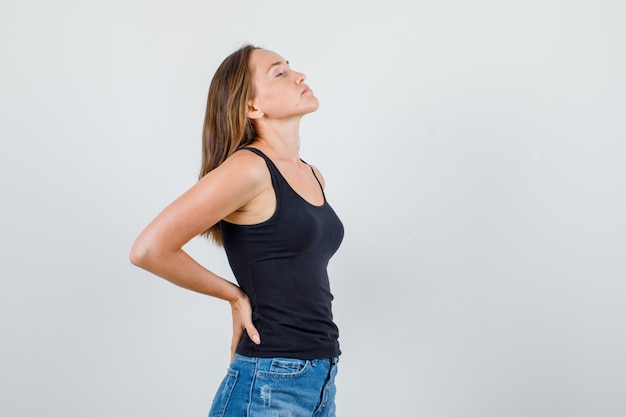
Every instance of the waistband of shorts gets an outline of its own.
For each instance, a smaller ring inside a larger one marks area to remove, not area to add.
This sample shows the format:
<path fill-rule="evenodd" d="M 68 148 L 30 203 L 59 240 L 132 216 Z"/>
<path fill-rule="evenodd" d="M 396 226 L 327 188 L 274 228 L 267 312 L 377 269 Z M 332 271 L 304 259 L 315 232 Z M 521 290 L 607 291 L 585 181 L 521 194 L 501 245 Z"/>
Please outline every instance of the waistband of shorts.
<path fill-rule="evenodd" d="M 294 360 L 311 361 L 309 362 L 321 361 L 326 362 L 324 361 L 329 361 L 331 365 L 336 365 L 339 361 L 339 357 L 324 358 L 308 359 L 297 358 L 285 357 L 272 357 L 268 358 L 260 357 L 252 357 L 241 355 L 237 353 L 235 355 L 235 360 L 252 363 L 257 363 L 261 360 L 266 359 L 277 359 Z"/>

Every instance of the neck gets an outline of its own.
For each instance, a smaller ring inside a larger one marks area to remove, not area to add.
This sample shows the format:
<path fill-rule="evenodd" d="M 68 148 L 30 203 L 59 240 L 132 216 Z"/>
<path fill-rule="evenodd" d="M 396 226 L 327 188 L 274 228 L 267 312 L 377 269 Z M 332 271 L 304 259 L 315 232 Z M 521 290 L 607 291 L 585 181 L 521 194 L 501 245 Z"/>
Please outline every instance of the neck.
<path fill-rule="evenodd" d="M 274 158 L 298 162 L 300 160 L 299 151 L 300 144 L 299 133 L 299 119 L 293 121 L 280 123 L 276 121 L 271 123 L 267 122 L 257 123 L 257 138 L 255 144 L 272 154 Z"/>

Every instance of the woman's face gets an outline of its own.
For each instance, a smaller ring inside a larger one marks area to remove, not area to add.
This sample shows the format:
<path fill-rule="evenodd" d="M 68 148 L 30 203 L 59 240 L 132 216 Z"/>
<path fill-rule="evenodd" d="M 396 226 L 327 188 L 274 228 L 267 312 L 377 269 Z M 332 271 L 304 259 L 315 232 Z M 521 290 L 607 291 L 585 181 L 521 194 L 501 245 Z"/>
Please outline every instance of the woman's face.
<path fill-rule="evenodd" d="M 261 49 L 256 49 L 251 54 L 249 63 L 252 74 L 255 93 L 250 103 L 252 108 L 262 112 L 256 113 L 258 117 L 263 117 L 267 119 L 287 119 L 293 117 L 300 117 L 305 114 L 315 111 L 319 107 L 319 103 L 312 91 L 304 82 L 305 75 L 290 69 L 288 62 L 279 55 L 272 51 Z"/>

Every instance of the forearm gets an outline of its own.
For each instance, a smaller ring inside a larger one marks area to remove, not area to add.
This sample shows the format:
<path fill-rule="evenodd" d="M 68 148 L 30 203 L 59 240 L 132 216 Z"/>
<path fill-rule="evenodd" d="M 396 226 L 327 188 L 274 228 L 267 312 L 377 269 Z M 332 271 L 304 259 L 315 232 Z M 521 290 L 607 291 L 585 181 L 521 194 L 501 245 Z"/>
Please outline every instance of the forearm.
<path fill-rule="evenodd" d="M 183 250 L 180 249 L 176 251 L 167 253 L 151 253 L 148 251 L 138 254 L 131 255 L 131 262 L 136 265 L 183 288 L 225 300 L 231 302 L 241 297 L 243 293 L 241 289 L 233 283 L 219 276 L 205 268 L 197 262 Z"/>

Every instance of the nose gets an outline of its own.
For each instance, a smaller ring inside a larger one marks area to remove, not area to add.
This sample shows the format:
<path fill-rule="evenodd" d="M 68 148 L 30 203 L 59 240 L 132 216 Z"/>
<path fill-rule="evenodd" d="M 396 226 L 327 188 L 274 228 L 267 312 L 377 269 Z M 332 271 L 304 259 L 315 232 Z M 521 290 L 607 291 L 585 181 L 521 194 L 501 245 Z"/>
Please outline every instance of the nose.
<path fill-rule="evenodd" d="M 302 73 L 295 71 L 295 79 L 297 84 L 303 83 L 306 78 L 306 75 L 303 73 Z"/>

